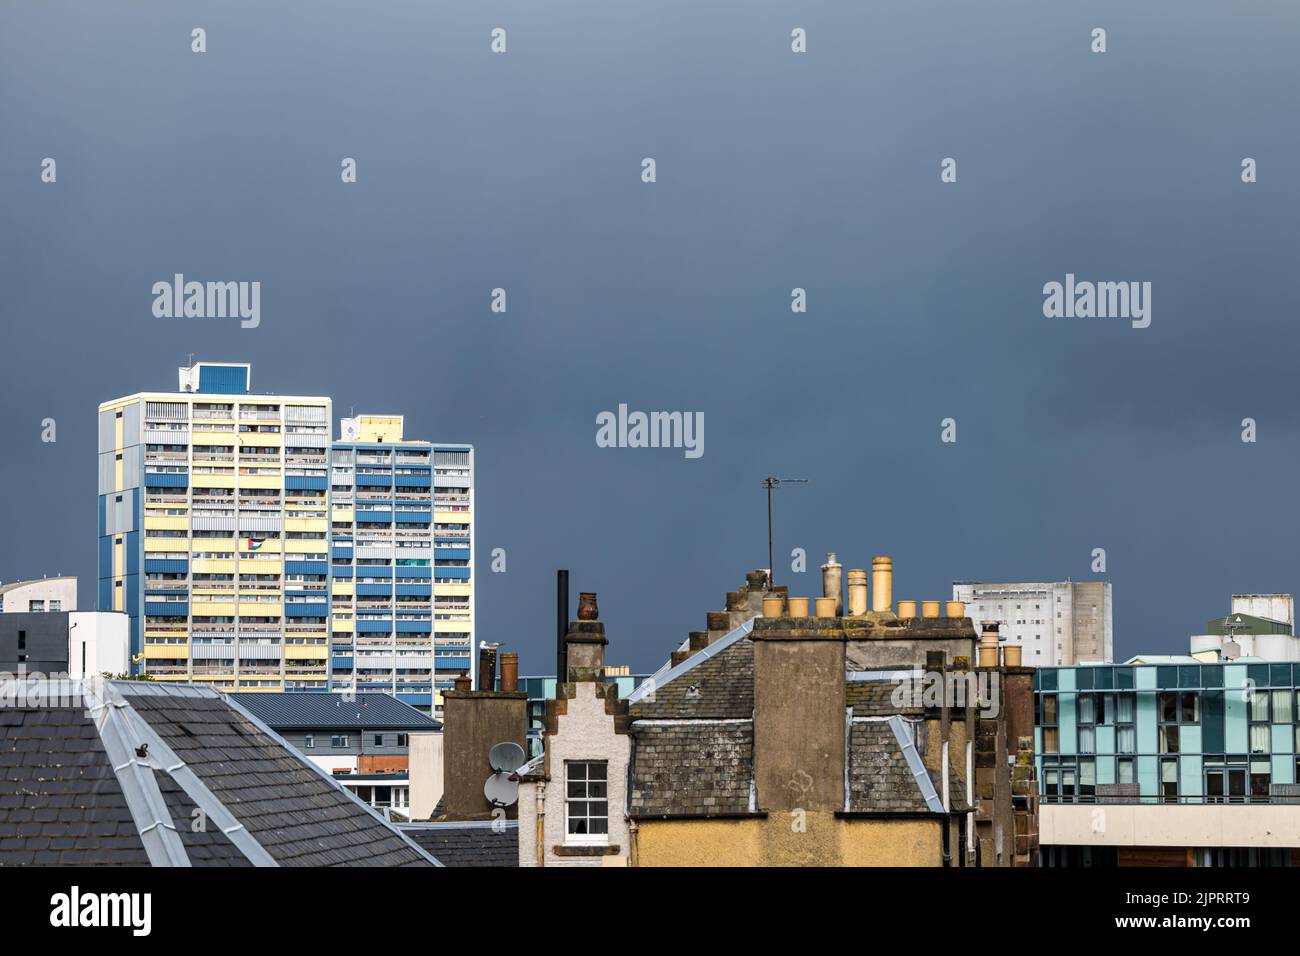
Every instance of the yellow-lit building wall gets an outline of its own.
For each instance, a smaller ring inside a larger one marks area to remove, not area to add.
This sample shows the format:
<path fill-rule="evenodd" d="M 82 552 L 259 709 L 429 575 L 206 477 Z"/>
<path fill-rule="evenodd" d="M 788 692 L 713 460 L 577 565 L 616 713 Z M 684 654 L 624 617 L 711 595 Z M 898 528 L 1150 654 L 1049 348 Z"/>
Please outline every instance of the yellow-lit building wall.
<path fill-rule="evenodd" d="M 806 811 L 801 821 L 792 814 L 776 813 L 763 817 L 687 820 L 638 821 L 634 842 L 634 863 L 639 866 L 698 867 L 706 866 L 745 867 L 795 866 L 897 866 L 920 867 L 942 865 L 942 822 L 937 818 L 912 817 L 890 818 L 843 818 L 827 812 Z"/>

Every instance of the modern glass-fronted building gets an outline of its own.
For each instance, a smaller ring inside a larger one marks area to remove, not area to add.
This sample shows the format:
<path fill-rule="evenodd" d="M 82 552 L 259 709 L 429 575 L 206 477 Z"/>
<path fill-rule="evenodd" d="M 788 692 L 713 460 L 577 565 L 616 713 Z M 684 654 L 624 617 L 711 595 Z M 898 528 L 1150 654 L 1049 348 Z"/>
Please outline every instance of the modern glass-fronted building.
<path fill-rule="evenodd" d="M 1136 658 L 1123 665 L 1087 665 L 1038 669 L 1035 678 L 1035 756 L 1040 795 L 1039 826 L 1040 862 L 1047 866 L 1300 866 L 1300 760 L 1300 664 L 1240 658 L 1209 663 L 1187 656 Z"/>
<path fill-rule="evenodd" d="M 1043 803 L 1095 803 L 1099 787 L 1115 784 L 1136 785 L 1135 801 L 1147 803 L 1268 803 L 1276 785 L 1296 784 L 1300 747 L 1297 689 L 1300 684 L 1300 665 L 1244 659 L 1235 662 L 1201 663 L 1189 657 L 1149 663 L 1042 668 L 1036 674 L 1036 749 L 1041 796 Z"/>

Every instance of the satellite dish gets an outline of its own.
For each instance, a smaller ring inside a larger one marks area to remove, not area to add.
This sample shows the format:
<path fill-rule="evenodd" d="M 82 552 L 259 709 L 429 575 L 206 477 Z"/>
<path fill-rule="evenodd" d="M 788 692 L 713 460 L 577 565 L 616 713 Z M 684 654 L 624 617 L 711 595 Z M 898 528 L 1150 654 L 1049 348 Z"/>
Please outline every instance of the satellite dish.
<path fill-rule="evenodd" d="M 516 770 L 526 762 L 525 752 L 521 746 L 513 742 L 502 742 L 491 748 L 488 760 L 491 769 L 499 773 L 508 774 Z"/>
<path fill-rule="evenodd" d="M 490 751 L 488 761 L 494 773 L 487 780 L 484 787 L 484 796 L 495 807 L 506 807 L 514 805 L 518 798 L 518 783 L 509 776 L 526 762 L 526 756 L 522 747 L 516 743 L 508 741 L 493 746 Z"/>
<path fill-rule="evenodd" d="M 518 781 L 511 780 L 509 774 L 504 772 L 497 772 L 488 778 L 484 787 L 484 794 L 489 803 L 496 807 L 509 807 L 516 803 L 518 796 Z"/>

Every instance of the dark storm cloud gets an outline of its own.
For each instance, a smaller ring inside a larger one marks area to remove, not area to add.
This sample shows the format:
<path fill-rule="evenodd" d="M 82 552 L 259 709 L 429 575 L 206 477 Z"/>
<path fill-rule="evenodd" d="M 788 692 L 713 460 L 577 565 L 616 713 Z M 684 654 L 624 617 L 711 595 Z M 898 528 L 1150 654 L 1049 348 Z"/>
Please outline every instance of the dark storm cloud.
<path fill-rule="evenodd" d="M 987 4 L 549 3 L 6 4 L 0 14 L 0 176 L 5 341 L 0 410 L 5 446 L 2 578 L 77 572 L 84 607 L 95 594 L 94 408 L 99 401 L 141 389 L 170 389 L 184 357 L 252 361 L 255 389 L 332 396 L 336 408 L 405 413 L 411 435 L 478 446 L 478 636 L 519 646 L 527 673 L 550 667 L 552 570 L 569 566 L 577 589 L 599 591 L 614 660 L 650 669 L 765 557 L 762 475 L 807 476 L 813 484 L 778 492 L 778 551 L 806 547 L 814 568 L 829 548 L 850 568 L 892 553 L 899 598 L 947 597 L 951 580 L 1088 579 L 1090 550 L 1105 547 L 1116 592 L 1116 654 L 1176 651 L 1238 591 L 1293 591 L 1299 581 L 1291 507 L 1300 430 L 1294 398 L 1297 237 L 1292 42 L 1300 15 L 1289 4 L 1105 3 L 1064 10 L 1029 1 Z M 262 326 L 152 318 L 150 285 L 173 275 L 262 282 Z M 1043 318 L 1041 286 L 1070 272 L 1086 279 L 1153 282 L 1153 324 Z M 704 411 L 707 453 L 596 448 L 595 415 L 618 407 Z M 486 572 L 492 547 L 508 549 L 509 573 Z M 489 30 L 509 30 L 509 54 L 489 54 Z M 1109 53 L 1087 52 L 1092 27 L 1108 28 Z M 1260 161 L 1260 183 L 1239 182 L 1242 156 Z M 939 420 L 957 418 L 959 443 L 940 445 Z M 510 312 L 490 315 L 488 293 L 506 287 Z M 58 185 L 37 181 L 43 157 L 58 159 Z M 808 55 L 788 52 L 792 27 L 808 30 Z M 339 183 L 342 157 L 358 159 L 359 183 Z M 939 183 L 939 160 L 958 159 L 958 183 Z M 1239 442 L 1244 416 L 1259 420 L 1259 444 Z M 193 26 L 208 30 L 208 54 L 188 51 Z M 42 418 L 58 419 L 58 444 L 40 444 Z M 808 289 L 808 314 L 788 310 L 793 287 Z M 638 181 L 644 156 L 658 160 L 658 183 Z M 777 577 L 808 594 L 818 582 L 783 571 Z"/>

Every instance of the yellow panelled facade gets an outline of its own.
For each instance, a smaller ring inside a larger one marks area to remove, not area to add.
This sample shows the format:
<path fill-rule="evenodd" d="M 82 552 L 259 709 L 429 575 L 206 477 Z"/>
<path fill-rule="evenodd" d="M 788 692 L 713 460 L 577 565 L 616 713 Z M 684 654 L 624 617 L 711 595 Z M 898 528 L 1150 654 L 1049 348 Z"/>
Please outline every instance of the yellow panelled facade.
<path fill-rule="evenodd" d="M 194 390 L 177 393 L 139 393 L 101 405 L 100 454 L 114 453 L 111 471 L 101 470 L 100 494 L 140 493 L 139 556 L 127 556 L 122 534 L 102 553 L 104 564 L 112 560 L 112 607 L 133 614 L 133 630 L 148 672 L 149 660 L 167 670 L 150 674 L 158 679 L 207 681 L 234 685 L 241 679 L 234 673 L 222 673 L 224 659 L 191 658 L 191 642 L 157 643 L 161 639 L 188 638 L 191 626 L 203 643 L 271 638 L 319 641 L 315 644 L 283 644 L 281 659 L 248 658 L 249 689 L 282 689 L 280 679 L 256 672 L 266 667 L 287 672 L 290 659 L 308 689 L 325 689 L 328 624 L 308 625 L 284 617 L 285 558 L 328 554 L 328 490 L 285 490 L 286 474 L 321 476 L 328 488 L 331 404 L 325 397 L 274 396 Z M 141 607 L 127 607 L 126 568 L 139 568 L 141 604 L 154 604 L 157 616 L 151 624 Z M 243 516 L 283 518 L 274 531 L 244 531 Z M 182 571 L 145 568 L 146 560 L 189 559 Z M 148 484 L 149 475 L 187 472 L 186 484 Z M 178 595 L 187 599 L 188 619 L 160 609 Z M 231 520 L 196 525 L 196 517 Z M 288 534 L 311 534 L 313 538 L 287 538 Z M 290 431 L 307 439 L 286 440 Z M 249 535 L 262 544 L 250 548 Z M 213 529 L 231 529 L 228 537 Z"/>

